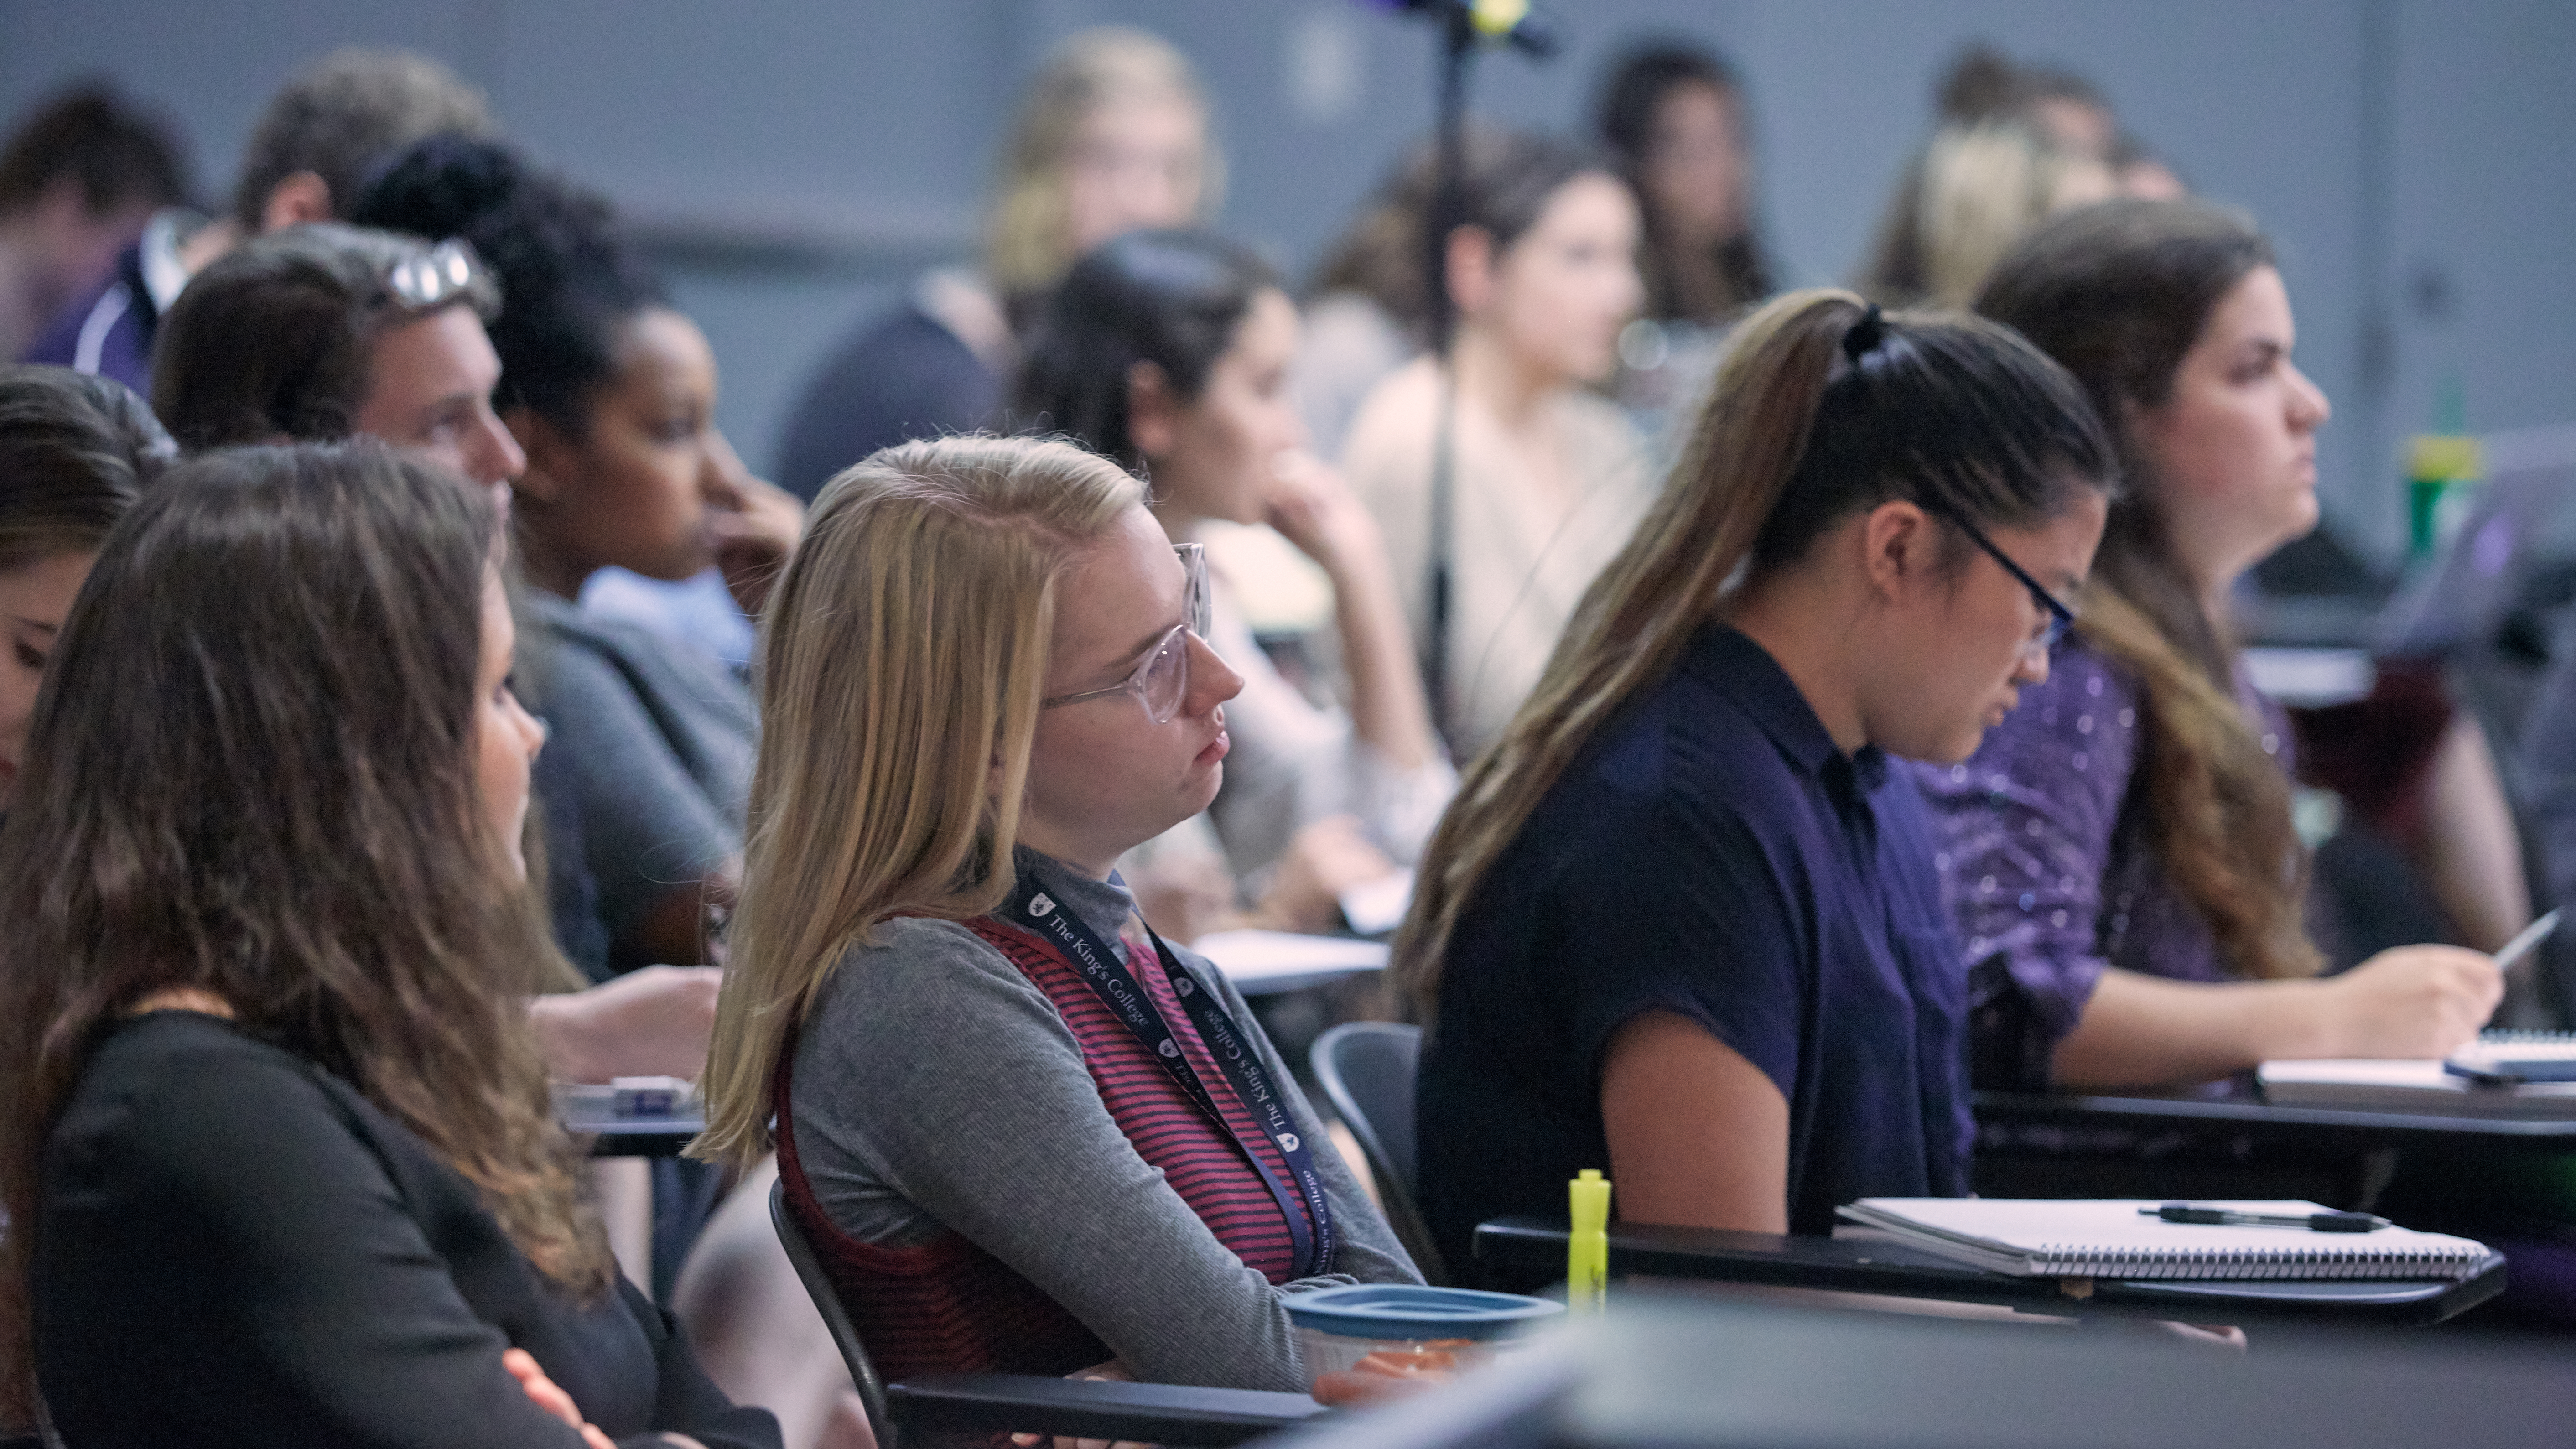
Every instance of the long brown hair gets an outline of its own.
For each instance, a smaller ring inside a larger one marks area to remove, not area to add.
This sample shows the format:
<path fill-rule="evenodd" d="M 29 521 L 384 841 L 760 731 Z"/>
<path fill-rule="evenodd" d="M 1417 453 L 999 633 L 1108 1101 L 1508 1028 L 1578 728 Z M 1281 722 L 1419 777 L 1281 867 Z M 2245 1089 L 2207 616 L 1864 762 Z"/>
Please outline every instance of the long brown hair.
<path fill-rule="evenodd" d="M 1895 498 L 1922 500 L 1979 523 L 2013 528 L 2058 515 L 2080 493 L 2115 486 L 2114 454 L 2072 377 L 2009 330 L 1974 319 L 1940 314 L 1888 314 L 1883 339 L 1856 363 L 1846 359 L 1846 336 L 1863 317 L 1863 303 L 1845 291 L 1789 293 L 1752 314 L 1733 334 L 1689 443 L 1654 506 L 1627 545 L 1586 592 L 1536 688 L 1500 738 L 1471 766 L 1424 854 L 1412 908 L 1394 944 L 1393 972 L 1426 1017 L 1433 1015 L 1451 932 L 1489 870 L 1606 719 L 1672 668 L 1695 634 L 1748 582 L 1796 564 L 1838 519 Z"/>
<path fill-rule="evenodd" d="M 371 441 L 211 453 L 168 472 L 108 539 L 68 618 L 31 724 L 29 748 L 0 848 L 0 1199 L 13 1226 L 0 1246 L 0 1372 L 23 1408 L 32 1373 L 27 1277 L 43 1146 L 98 1041 L 142 999 L 167 987 L 199 988 L 228 1003 L 240 1028 L 339 1075 L 475 1184 L 509 1236 L 546 1276 L 584 1298 L 608 1290 L 614 1265 L 580 1189 L 580 1161 L 555 1121 L 522 998 L 545 985 L 550 956 L 479 802 L 475 714 L 482 600 L 496 527 L 480 493 Z"/>
<path fill-rule="evenodd" d="M 764 617 L 763 736 L 749 802 L 743 886 L 705 1079 L 708 1126 L 691 1155 L 743 1164 L 769 1150 L 775 1068 L 824 982 L 875 923 L 897 912 L 966 920 L 988 913 L 1006 896 L 1053 626 L 1056 580 L 1080 548 L 1144 501 L 1144 485 L 1112 463 L 1066 442 L 965 436 L 885 448 L 828 483 Z"/>
<path fill-rule="evenodd" d="M 2172 549 L 2164 490 L 2129 426 L 2136 413 L 2168 401 L 2177 371 L 2217 306 L 2247 275 L 2274 262 L 2263 234 L 2231 211 L 2198 201 L 2120 200 L 2071 213 L 2031 234 L 1998 265 L 1976 301 L 1977 312 L 2013 326 L 2075 374 L 2116 436 L 2133 489 L 2111 509 L 2078 628 L 2088 640 L 2136 675 L 2143 693 L 2141 783 L 2149 848 L 2210 929 L 2228 970 L 2245 978 L 2313 976 L 2324 960 L 2304 932 L 2304 855 L 2293 826 L 2289 780 L 2263 746 L 2234 689 L 2235 647 L 2213 623 Z"/>

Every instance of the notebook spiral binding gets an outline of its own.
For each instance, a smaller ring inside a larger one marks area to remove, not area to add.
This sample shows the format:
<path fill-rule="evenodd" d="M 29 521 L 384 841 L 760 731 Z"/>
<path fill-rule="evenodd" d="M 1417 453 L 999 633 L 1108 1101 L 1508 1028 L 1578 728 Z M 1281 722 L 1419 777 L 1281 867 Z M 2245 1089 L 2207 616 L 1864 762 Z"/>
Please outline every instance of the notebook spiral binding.
<path fill-rule="evenodd" d="M 2301 1275 L 2330 1278 L 2386 1278 L 2392 1269 L 2423 1269 L 2435 1276 L 2481 1261 L 2482 1250 L 2475 1245 L 2372 1252 L 2343 1248 L 2215 1249 L 2103 1249 L 2078 1243 L 2043 1243 L 2030 1255 L 2038 1276 L 2071 1277 L 2226 1279 L 2267 1279 L 2277 1276 L 2272 1270 L 2284 1267 L 2313 1267 L 2328 1270 Z"/>

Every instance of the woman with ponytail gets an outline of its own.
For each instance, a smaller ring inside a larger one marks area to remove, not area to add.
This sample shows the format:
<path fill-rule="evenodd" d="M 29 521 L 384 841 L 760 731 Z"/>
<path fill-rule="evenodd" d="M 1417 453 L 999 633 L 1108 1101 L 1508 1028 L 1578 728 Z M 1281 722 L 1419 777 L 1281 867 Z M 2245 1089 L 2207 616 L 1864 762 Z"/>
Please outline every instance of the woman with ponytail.
<path fill-rule="evenodd" d="M 1467 1264 L 1473 1225 L 1496 1214 L 1562 1211 L 1566 1180 L 1584 1166 L 1610 1169 L 1625 1219 L 1757 1231 L 1828 1232 L 1835 1205 L 1863 1195 L 1951 1195 L 1965 1190 L 1964 1008 L 1956 955 L 1931 862 L 1930 824 L 1912 783 L 1886 756 L 1957 761 L 2049 670 L 2048 652 L 2085 577 L 2114 479 L 2112 452 L 2071 377 L 2005 329 L 1963 318 L 1881 314 L 1841 291 L 1782 297 L 1743 322 L 1723 359 L 1689 447 L 1643 526 L 1588 591 L 1533 695 L 1468 775 L 1425 856 L 1413 911 L 1395 945 L 1396 972 L 1432 1025 L 1418 1091 L 1423 1208 L 1449 1262 Z"/>
<path fill-rule="evenodd" d="M 1971 965 L 1977 1083 L 2000 1087 L 2185 1085 L 2222 1078 L 2274 1057 L 2436 1057 L 2473 1036 L 2498 1000 L 2500 977 L 2477 953 L 2433 945 L 2392 949 L 2329 981 L 2303 926 L 2304 857 L 2293 827 L 2286 718 L 2240 674 L 2226 604 L 2243 571 L 2316 523 L 2314 435 L 2330 413 L 2326 398 L 2291 362 L 2294 322 L 2267 240 L 2232 213 L 2200 202 L 2126 200 L 2073 213 L 2031 235 L 1995 268 L 1975 310 L 2021 332 L 2077 376 L 2115 435 L 2130 488 L 2112 510 L 2081 624 L 2046 681 L 1968 762 L 1919 772 L 1942 824 L 1941 866 Z"/>

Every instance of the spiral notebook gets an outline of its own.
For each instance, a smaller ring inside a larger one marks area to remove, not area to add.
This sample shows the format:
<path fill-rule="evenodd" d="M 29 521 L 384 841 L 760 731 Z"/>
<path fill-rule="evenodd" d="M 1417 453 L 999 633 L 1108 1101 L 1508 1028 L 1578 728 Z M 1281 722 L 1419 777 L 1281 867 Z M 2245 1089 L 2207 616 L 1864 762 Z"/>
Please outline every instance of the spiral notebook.
<path fill-rule="evenodd" d="M 2464 1279 L 2474 1276 L 2492 1255 L 2486 1246 L 2472 1240 L 2390 1226 L 2366 1233 L 2322 1233 L 2302 1228 L 2176 1224 L 2141 1215 L 2138 1209 L 2158 1204 L 2134 1200 L 1932 1199 L 1865 1198 L 1836 1210 L 1844 1220 L 1893 1235 L 1906 1244 L 1975 1267 L 2016 1276 L 2135 1279 Z M 2211 1205 L 2270 1215 L 2303 1215 L 2327 1210 L 2311 1202 L 2286 1201 L 2227 1201 Z"/>

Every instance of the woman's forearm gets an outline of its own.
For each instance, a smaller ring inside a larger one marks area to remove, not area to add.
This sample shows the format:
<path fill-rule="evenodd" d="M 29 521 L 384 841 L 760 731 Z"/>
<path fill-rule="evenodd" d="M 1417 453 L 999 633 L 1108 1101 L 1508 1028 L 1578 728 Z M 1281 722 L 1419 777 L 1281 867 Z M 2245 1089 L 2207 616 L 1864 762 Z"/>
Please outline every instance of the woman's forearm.
<path fill-rule="evenodd" d="M 2315 981 L 2209 983 L 2167 980 L 2116 969 L 2105 969 L 2074 1030 L 2056 1047 L 2053 1076 L 2064 1087 L 2173 1086 L 2220 1079 L 2269 1059 L 2329 1054 Z"/>

